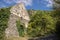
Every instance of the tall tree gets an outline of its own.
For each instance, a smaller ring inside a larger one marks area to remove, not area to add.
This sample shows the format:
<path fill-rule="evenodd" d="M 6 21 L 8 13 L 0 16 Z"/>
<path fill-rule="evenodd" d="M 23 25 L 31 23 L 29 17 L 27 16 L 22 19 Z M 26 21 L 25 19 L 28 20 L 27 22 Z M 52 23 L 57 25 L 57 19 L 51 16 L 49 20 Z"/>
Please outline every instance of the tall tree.
<path fill-rule="evenodd" d="M 59 40 L 60 40 L 60 0 L 54 0 L 54 11 L 55 9 L 54 13 L 56 18 L 57 18 L 56 27 L 56 32 L 58 39 Z"/>
<path fill-rule="evenodd" d="M 59 9 L 60 7 L 60 0 L 52 0 L 54 1 L 53 4 L 55 9 Z"/>

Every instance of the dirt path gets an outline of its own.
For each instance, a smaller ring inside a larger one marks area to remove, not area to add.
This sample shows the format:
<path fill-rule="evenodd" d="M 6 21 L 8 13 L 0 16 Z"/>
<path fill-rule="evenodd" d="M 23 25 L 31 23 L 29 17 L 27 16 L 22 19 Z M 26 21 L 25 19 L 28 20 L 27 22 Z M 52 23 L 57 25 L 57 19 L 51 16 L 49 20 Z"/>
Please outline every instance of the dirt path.
<path fill-rule="evenodd" d="M 8 39 L 6 40 L 29 40 L 25 37 L 13 37 Z"/>

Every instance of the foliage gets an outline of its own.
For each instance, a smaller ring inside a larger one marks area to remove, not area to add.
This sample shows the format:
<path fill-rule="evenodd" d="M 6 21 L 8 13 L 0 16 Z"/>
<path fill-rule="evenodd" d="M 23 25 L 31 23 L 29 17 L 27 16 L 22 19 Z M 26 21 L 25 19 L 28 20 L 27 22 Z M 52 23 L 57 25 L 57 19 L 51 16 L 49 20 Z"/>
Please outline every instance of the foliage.
<path fill-rule="evenodd" d="M 31 37 L 35 37 L 47 35 L 55 31 L 56 24 L 57 20 L 60 20 L 59 17 L 60 19 L 60 13 L 59 15 L 60 12 L 56 11 L 48 11 L 34 10 L 29 11 L 31 10 L 27 11 L 30 12 L 31 12 L 30 15 L 31 21 L 30 19 L 29 25 L 27 29 L 27 35 Z M 4 8 L 0 10 L 0 40 L 5 40 L 3 39 L 5 35 L 5 33 L 4 32 L 7 27 L 7 23 L 9 18 L 10 13 L 9 9 L 11 8 Z M 20 36 L 24 36 L 25 35 L 24 32 L 24 25 L 21 25 L 20 20 L 17 21 L 17 26 L 19 33 Z M 32 14 L 32 12 L 33 12 L 33 13 Z"/>
<path fill-rule="evenodd" d="M 56 20 L 56 32 L 58 39 L 59 40 L 60 40 L 60 0 L 55 0 L 53 1 L 57 4 L 54 4 L 58 6 L 54 7 L 56 6 L 52 7 L 56 9 L 53 10 L 55 10 L 53 14 L 54 14 L 55 17 L 54 17 Z"/>
<path fill-rule="evenodd" d="M 60 0 L 54 0 L 54 2 L 60 4 Z"/>
<path fill-rule="evenodd" d="M 7 24 L 10 13 L 8 7 L 7 9 L 5 8 L 3 9 L 1 9 L 0 12 L 0 40 L 4 40 L 5 32 L 4 34 L 6 27 L 7 29 Z"/>
<path fill-rule="evenodd" d="M 16 20 L 16 24 L 18 29 L 19 35 L 23 37 L 24 35 L 24 26 L 22 25 L 21 24 L 19 19 L 17 22 Z"/>
<path fill-rule="evenodd" d="M 55 9 L 60 10 L 60 0 L 52 0 L 54 1 L 53 4 L 53 9 L 55 10 L 57 10 Z"/>
<path fill-rule="evenodd" d="M 38 11 L 31 16 L 31 21 L 29 22 L 29 26 L 27 32 L 28 30 L 28 35 L 34 37 L 45 35 L 52 32 L 53 31 L 55 31 L 55 22 L 52 16 L 51 17 L 47 11 L 45 14 L 45 11 Z"/>
<path fill-rule="evenodd" d="M 30 37 L 36 37 L 48 35 L 48 34 L 53 33 L 55 32 L 56 22 L 55 18 L 52 16 L 55 14 L 51 14 L 54 12 L 50 11 L 45 11 L 35 10 L 35 13 L 33 10 L 33 14 L 30 13 L 30 17 L 31 19 L 29 23 L 29 25 L 27 29 L 27 35 Z M 24 26 L 20 24 L 20 20 L 19 22 L 18 20 L 17 25 L 20 36 L 23 34 L 24 36 Z M 29 13 L 30 11 L 31 10 L 28 11 Z"/>

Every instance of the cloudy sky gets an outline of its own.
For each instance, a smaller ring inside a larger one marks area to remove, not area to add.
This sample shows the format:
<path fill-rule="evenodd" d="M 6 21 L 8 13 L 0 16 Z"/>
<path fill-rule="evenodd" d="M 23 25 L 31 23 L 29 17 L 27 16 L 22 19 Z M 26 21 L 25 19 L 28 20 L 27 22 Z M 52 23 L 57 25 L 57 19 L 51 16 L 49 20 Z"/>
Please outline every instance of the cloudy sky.
<path fill-rule="evenodd" d="M 0 0 L 0 8 L 12 6 L 18 3 L 23 2 L 25 5 L 26 9 L 30 9 L 41 10 L 51 10 L 52 8 L 52 6 L 53 0 Z"/>

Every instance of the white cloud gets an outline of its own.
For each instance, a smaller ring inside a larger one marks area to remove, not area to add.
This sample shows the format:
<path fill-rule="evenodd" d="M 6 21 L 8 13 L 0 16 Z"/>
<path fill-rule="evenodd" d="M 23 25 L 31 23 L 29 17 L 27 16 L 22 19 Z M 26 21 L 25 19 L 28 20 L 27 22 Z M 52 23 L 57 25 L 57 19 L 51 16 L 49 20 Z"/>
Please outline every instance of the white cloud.
<path fill-rule="evenodd" d="M 32 4 L 32 0 L 5 0 L 3 1 L 9 4 L 14 3 L 18 3 L 22 2 L 26 5 L 24 6 L 29 6 L 27 5 L 31 6 Z"/>
<path fill-rule="evenodd" d="M 49 7 L 52 7 L 53 5 L 53 0 L 44 0 L 49 3 L 45 6 Z"/>

